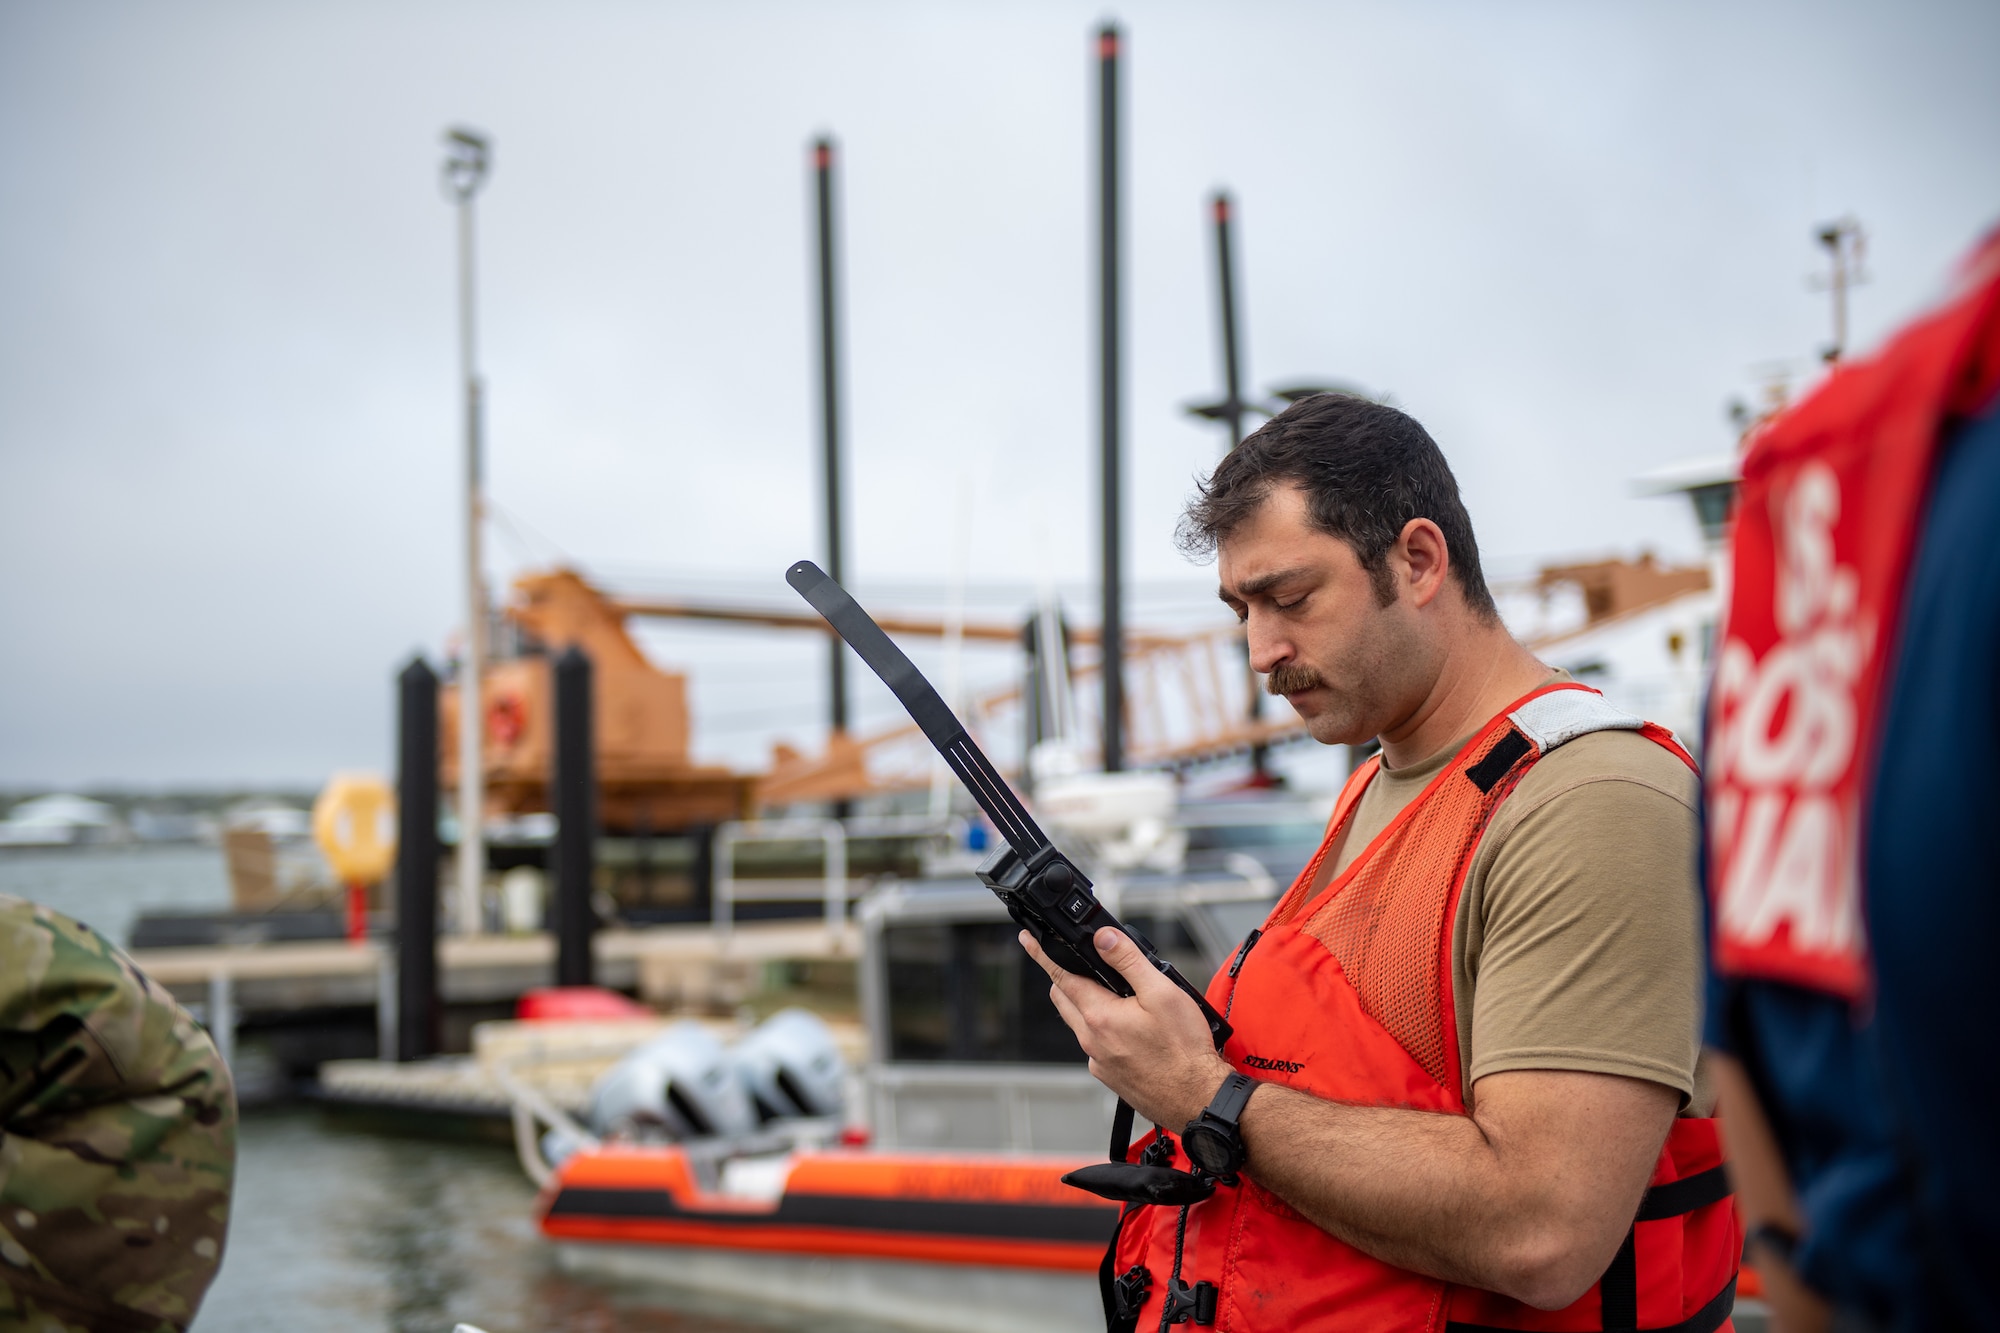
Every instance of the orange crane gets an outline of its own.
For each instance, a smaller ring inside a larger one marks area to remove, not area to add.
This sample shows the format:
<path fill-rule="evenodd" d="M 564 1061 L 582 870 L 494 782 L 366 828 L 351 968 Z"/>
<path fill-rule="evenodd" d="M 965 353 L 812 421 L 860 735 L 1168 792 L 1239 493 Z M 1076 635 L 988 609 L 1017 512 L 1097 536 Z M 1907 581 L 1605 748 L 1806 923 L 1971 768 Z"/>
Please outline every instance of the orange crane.
<path fill-rule="evenodd" d="M 672 832 L 752 815 L 758 777 L 692 761 L 685 676 L 661 670 L 646 659 L 626 629 L 626 613 L 574 571 L 560 569 L 518 577 L 503 613 L 515 631 L 512 652 L 495 652 L 482 677 L 485 801 L 489 816 L 550 810 L 549 779 L 554 746 L 553 655 L 574 644 L 590 656 L 594 668 L 593 713 L 601 819 L 606 830 Z M 448 682 L 440 688 L 441 779 L 449 790 L 458 775 L 457 686 Z"/>
<path fill-rule="evenodd" d="M 749 815 L 758 807 L 846 799 L 923 786 L 930 781 L 929 751 L 912 726 L 895 726 L 865 737 L 836 732 L 817 756 L 780 745 L 766 774 L 744 774 L 691 760 L 686 678 L 649 662 L 626 628 L 628 617 L 687 619 L 828 632 L 817 615 L 705 602 L 619 597 L 599 589 L 574 570 L 558 569 L 518 577 L 503 614 L 514 630 L 514 649 L 496 652 L 483 677 L 485 803 L 491 816 L 549 809 L 548 777 L 553 746 L 552 658 L 575 644 L 593 659 L 600 803 L 606 828 L 667 832 Z M 1192 763 L 1302 734 L 1295 723 L 1250 724 L 1222 700 L 1234 696 L 1242 665 L 1226 656 L 1241 631 L 1226 627 L 1187 635 L 1127 632 L 1129 758 L 1133 765 L 1155 767 Z M 998 735 L 1021 705 L 1018 685 L 976 696 L 966 707 L 968 725 Z M 457 779 L 457 688 L 446 682 L 440 702 L 442 779 L 448 785 Z M 942 619 L 885 614 L 878 619 L 890 633 L 905 637 L 944 637 L 948 630 Z M 971 622 L 957 628 L 966 641 L 1017 644 L 1023 639 L 1018 625 Z M 1087 651 L 1097 645 L 1094 630 L 1073 631 L 1072 641 Z M 1085 660 L 1075 673 L 1078 680 L 1095 677 L 1099 664 Z"/>
<path fill-rule="evenodd" d="M 904 722 L 864 736 L 835 731 L 817 755 L 778 745 L 767 772 L 750 774 L 693 762 L 685 676 L 658 668 L 642 653 L 625 625 L 631 617 L 697 620 L 830 633 L 823 619 L 811 613 L 709 602 L 623 597 L 604 592 L 574 570 L 558 569 L 521 576 L 503 613 L 514 629 L 515 648 L 488 664 L 484 679 L 486 801 L 490 815 L 548 810 L 552 746 L 552 655 L 575 643 L 591 657 L 595 671 L 594 712 L 601 808 L 606 829 L 665 833 L 752 815 L 760 808 L 842 800 L 925 787 L 933 778 L 935 755 L 915 726 Z M 1297 717 L 1251 720 L 1242 707 L 1242 628 L 1225 624 L 1184 633 L 1124 632 L 1126 756 L 1129 767 L 1179 769 L 1305 738 Z M 1543 590 L 1563 582 L 1581 590 L 1592 625 L 1707 584 L 1706 570 L 1663 569 L 1647 557 L 1550 567 L 1523 587 Z M 1021 727 L 1022 687 L 1014 684 L 977 694 L 964 702 L 963 721 L 983 741 L 1012 734 Z M 1098 676 L 1098 634 L 1086 626 L 1068 635 L 1082 651 L 1071 678 L 1079 736 L 1102 734 L 1089 714 L 1098 691 L 1078 687 Z M 456 688 L 446 683 L 441 702 L 443 780 L 456 781 Z M 941 638 L 952 631 L 942 619 L 888 613 L 877 619 L 893 636 Z M 968 642 L 1021 644 L 1024 634 L 1016 624 L 970 622 L 955 629 Z"/>

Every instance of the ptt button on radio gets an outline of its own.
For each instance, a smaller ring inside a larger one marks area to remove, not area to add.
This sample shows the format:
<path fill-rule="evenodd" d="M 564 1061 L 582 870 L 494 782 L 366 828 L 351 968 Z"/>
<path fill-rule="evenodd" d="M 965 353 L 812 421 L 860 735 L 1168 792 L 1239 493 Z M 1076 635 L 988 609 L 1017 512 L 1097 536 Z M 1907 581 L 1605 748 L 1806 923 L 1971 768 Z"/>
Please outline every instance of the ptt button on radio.
<path fill-rule="evenodd" d="M 1062 909 L 1073 921 L 1080 923 L 1089 914 L 1092 904 L 1090 898 L 1081 891 L 1074 891 L 1062 902 Z"/>

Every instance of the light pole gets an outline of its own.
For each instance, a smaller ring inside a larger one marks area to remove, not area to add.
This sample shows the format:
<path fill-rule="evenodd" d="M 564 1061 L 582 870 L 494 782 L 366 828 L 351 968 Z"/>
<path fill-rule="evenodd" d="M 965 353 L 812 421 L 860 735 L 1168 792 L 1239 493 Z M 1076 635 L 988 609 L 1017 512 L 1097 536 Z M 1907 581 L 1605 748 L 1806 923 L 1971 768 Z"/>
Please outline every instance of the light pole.
<path fill-rule="evenodd" d="M 483 729 L 482 692 L 487 606 L 482 574 L 481 532 L 482 508 L 482 386 L 476 371 L 474 281 L 474 200 L 489 170 L 489 144 L 484 136 L 456 126 L 445 133 L 447 153 L 442 169 L 443 188 L 458 210 L 460 359 L 464 394 L 466 617 L 463 663 L 460 678 L 457 898 L 457 924 L 462 935 L 480 933 L 485 851 L 483 835 Z"/>

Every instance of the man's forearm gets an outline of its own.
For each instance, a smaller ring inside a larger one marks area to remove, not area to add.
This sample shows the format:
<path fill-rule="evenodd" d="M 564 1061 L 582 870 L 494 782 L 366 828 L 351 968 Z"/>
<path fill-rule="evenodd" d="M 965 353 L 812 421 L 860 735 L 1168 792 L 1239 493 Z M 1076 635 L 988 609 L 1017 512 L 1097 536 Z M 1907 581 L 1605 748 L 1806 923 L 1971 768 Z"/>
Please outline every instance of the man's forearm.
<path fill-rule="evenodd" d="M 1241 1122 L 1249 1155 L 1245 1173 L 1328 1232 L 1389 1263 L 1444 1279 L 1494 1291 L 1549 1309 L 1579 1297 L 1608 1265 L 1643 1194 L 1647 1174 L 1628 1169 L 1601 1171 L 1509 1145 L 1512 1134 L 1491 1134 L 1472 1116 L 1337 1104 L 1277 1085 L 1257 1091 Z M 1656 1153 L 1674 1112 L 1672 1091 L 1604 1076 L 1575 1075 L 1574 1094 L 1587 1100 L 1612 1089 L 1599 1124 L 1605 1134 L 1641 1140 L 1612 1147 L 1612 1156 L 1628 1163 Z M 1518 1126 L 1524 1143 L 1540 1143 L 1542 1126 Z M 1632 1125 L 1633 1093 L 1653 1107 Z"/>
<path fill-rule="evenodd" d="M 1679 1091 L 1644 1079 L 1563 1070 L 1517 1070 L 1482 1076 L 1473 1087 L 1470 1115 L 1442 1114 L 1334 1103 L 1276 1084 L 1257 1089 L 1241 1118 L 1250 1176 L 1325 1230 L 1390 1263 L 1555 1309 L 1576 1299 L 1602 1274 L 1630 1226 L 1680 1103 Z M 1089 1056 L 1091 1072 L 1153 1123 L 1177 1130 L 1201 1111 L 1230 1069 L 1215 1052 L 1199 1008 L 1153 969 L 1129 940 L 1108 928 L 1093 941 L 1101 955 L 1126 976 L 1135 993 L 1124 998 L 1055 966 L 1024 931 L 1020 941 L 1052 977 L 1051 998 Z"/>
<path fill-rule="evenodd" d="M 1255 1094 L 1241 1121 L 1248 1155 L 1245 1173 L 1328 1232 L 1388 1262 L 1445 1279 L 1491 1289 L 1502 1266 L 1489 1251 L 1515 1230 L 1493 1225 L 1500 1217 L 1528 1210 L 1501 1200 L 1492 1149 L 1474 1121 L 1463 1116 L 1329 1103 L 1281 1086 L 1267 1086 Z"/>

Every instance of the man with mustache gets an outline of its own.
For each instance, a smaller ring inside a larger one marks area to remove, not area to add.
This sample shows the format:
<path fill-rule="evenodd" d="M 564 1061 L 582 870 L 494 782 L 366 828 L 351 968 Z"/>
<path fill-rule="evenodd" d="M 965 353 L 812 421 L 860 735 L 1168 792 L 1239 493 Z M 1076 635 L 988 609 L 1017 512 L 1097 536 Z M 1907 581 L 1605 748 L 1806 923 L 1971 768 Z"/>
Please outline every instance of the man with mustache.
<path fill-rule="evenodd" d="M 1343 790 L 1319 852 L 1209 990 L 1236 1033 L 1218 1054 L 1196 1007 L 1109 929 L 1094 943 L 1135 989 L 1127 999 L 1052 965 L 1024 933 L 1097 1077 L 1157 1126 L 1130 1160 L 1198 1173 L 1213 1190 L 1193 1204 L 1128 1207 L 1102 1277 L 1113 1330 L 1189 1322 L 1238 1329 L 1720 1329 L 1729 1318 L 1741 1245 L 1698 1051 L 1694 772 L 1676 740 L 1536 660 L 1499 622 L 1451 469 L 1422 426 L 1398 410 L 1346 395 L 1321 395 L 1292 405 L 1226 457 L 1190 505 L 1180 533 L 1184 550 L 1219 556 L 1219 594 L 1246 624 L 1252 662 L 1323 744 L 1382 743 Z"/>

